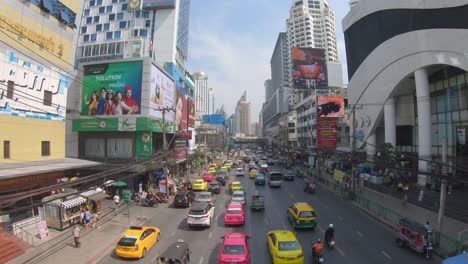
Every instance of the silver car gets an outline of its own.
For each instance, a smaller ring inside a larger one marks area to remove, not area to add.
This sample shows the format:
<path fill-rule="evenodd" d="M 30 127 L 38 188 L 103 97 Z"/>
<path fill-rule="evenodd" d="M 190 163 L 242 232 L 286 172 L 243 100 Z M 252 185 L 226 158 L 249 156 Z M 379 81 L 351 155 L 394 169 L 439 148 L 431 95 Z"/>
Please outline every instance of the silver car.
<path fill-rule="evenodd" d="M 211 192 L 201 192 L 197 194 L 196 201 L 205 202 L 212 204 L 210 205 L 215 205 L 215 198 Z"/>
<path fill-rule="evenodd" d="M 244 191 L 234 191 L 232 195 L 231 202 L 236 202 L 241 204 L 244 205 L 246 204 L 246 199 Z"/>

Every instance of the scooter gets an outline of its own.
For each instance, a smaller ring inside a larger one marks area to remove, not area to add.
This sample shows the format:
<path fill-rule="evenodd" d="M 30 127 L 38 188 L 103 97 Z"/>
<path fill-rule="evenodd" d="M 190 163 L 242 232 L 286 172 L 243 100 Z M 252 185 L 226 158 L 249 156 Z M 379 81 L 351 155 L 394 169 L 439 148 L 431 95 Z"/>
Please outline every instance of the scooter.
<path fill-rule="evenodd" d="M 316 187 L 314 183 L 306 183 L 304 187 L 304 192 L 309 193 L 314 193 L 316 189 Z"/>
<path fill-rule="evenodd" d="M 315 254 L 313 257 L 313 264 L 319 264 L 324 262 L 324 259 L 323 254 L 319 253 L 321 254 Z"/>
<path fill-rule="evenodd" d="M 331 249 L 333 249 L 335 245 L 335 242 L 334 237 L 329 237 L 331 238 L 328 238 L 326 242 L 327 246 Z"/>
<path fill-rule="evenodd" d="M 141 201 L 141 206 L 148 207 L 154 207 L 154 208 L 158 207 L 159 203 L 158 202 L 154 197 L 155 196 L 150 196 L 146 198 Z"/>
<path fill-rule="evenodd" d="M 425 242 L 424 246 L 424 250 L 425 258 L 427 259 L 431 259 L 432 257 L 432 249 L 433 251 L 432 243 L 430 242 Z"/>

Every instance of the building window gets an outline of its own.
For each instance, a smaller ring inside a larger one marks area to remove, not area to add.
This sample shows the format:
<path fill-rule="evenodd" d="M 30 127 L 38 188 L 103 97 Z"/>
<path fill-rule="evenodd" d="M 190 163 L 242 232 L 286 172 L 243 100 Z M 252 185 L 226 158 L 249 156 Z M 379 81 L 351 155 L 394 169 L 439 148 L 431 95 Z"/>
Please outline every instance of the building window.
<path fill-rule="evenodd" d="M 109 21 L 111 21 L 115 20 L 115 14 L 109 14 Z"/>
<path fill-rule="evenodd" d="M 108 54 L 111 55 L 115 54 L 115 51 L 116 43 L 109 43 L 108 48 Z"/>
<path fill-rule="evenodd" d="M 9 99 L 13 99 L 14 91 L 14 82 L 12 81 L 8 81 L 7 86 L 7 93 L 6 97 Z"/>
<path fill-rule="evenodd" d="M 145 23 L 145 27 L 150 27 L 151 23 L 151 20 L 146 20 Z"/>
<path fill-rule="evenodd" d="M 119 1 L 117 0 L 112 0 L 112 3 L 117 3 Z"/>
<path fill-rule="evenodd" d="M 124 16 L 124 14 L 122 13 L 117 13 L 117 20 L 122 20 Z"/>
<path fill-rule="evenodd" d="M 121 37 L 121 31 L 115 31 L 114 34 L 114 39 L 120 39 Z"/>
<path fill-rule="evenodd" d="M 93 45 L 92 52 L 92 56 L 98 56 L 99 54 L 99 45 Z"/>
<path fill-rule="evenodd" d="M 44 91 L 43 105 L 47 106 L 51 106 L 52 104 L 52 92 L 50 91 Z"/>
<path fill-rule="evenodd" d="M 112 12 L 113 8 L 113 6 L 107 6 L 106 9 L 107 14 L 108 13 Z"/>
<path fill-rule="evenodd" d="M 135 13 L 135 17 L 138 18 L 140 17 L 141 13 L 141 11 L 136 11 Z"/>
<path fill-rule="evenodd" d="M 150 13 L 148 12 L 150 11 L 143 11 L 142 14 L 143 18 L 149 18 Z"/>
<path fill-rule="evenodd" d="M 86 46 L 85 49 L 85 57 L 87 57 L 91 56 L 91 51 L 92 47 L 90 46 Z"/>
<path fill-rule="evenodd" d="M 6 159 L 10 159 L 10 141 L 3 141 L 3 158 Z"/>
<path fill-rule="evenodd" d="M 106 35 L 106 40 L 112 40 L 113 34 L 113 32 L 107 32 Z"/>
<path fill-rule="evenodd" d="M 95 5 L 99 6 L 102 5 L 102 0 L 97 0 L 97 4 Z"/>
<path fill-rule="evenodd" d="M 42 156 L 50 156 L 50 141 L 42 141 L 41 144 L 41 150 Z"/>
<path fill-rule="evenodd" d="M 102 24 L 98 24 L 97 26 L 96 24 L 96 32 L 98 32 L 102 31 Z"/>
<path fill-rule="evenodd" d="M 107 53 L 107 44 L 101 44 L 100 49 L 100 55 L 106 55 Z"/>
<path fill-rule="evenodd" d="M 100 14 L 106 13 L 105 12 L 105 7 L 99 7 L 98 12 Z"/>
<path fill-rule="evenodd" d="M 89 35 L 83 35 L 83 42 L 88 42 L 89 40 Z"/>
<path fill-rule="evenodd" d="M 140 32 L 140 36 L 146 37 L 148 32 L 146 29 L 141 29 Z"/>
<path fill-rule="evenodd" d="M 87 33 L 87 28 L 88 27 L 85 26 L 81 27 L 81 34 Z"/>
<path fill-rule="evenodd" d="M 119 24 L 119 28 L 122 28 L 120 29 L 125 28 L 126 28 L 127 21 L 121 21 Z"/>
<path fill-rule="evenodd" d="M 128 7 L 128 4 L 122 4 L 122 8 L 121 9 L 122 11 L 126 11 Z"/>
<path fill-rule="evenodd" d="M 95 0 L 90 0 L 89 5 L 91 7 L 96 5 L 96 4 Z"/>
<path fill-rule="evenodd" d="M 86 19 L 86 23 L 84 24 L 88 24 L 92 23 L 92 17 L 87 17 Z"/>
<path fill-rule="evenodd" d="M 93 19 L 93 23 L 98 23 L 100 18 L 99 16 L 94 16 Z"/>
<path fill-rule="evenodd" d="M 104 26 L 104 31 L 108 31 L 110 28 L 110 23 L 105 23 Z"/>
<path fill-rule="evenodd" d="M 91 41 L 96 41 L 97 39 L 97 34 L 95 33 L 93 34 L 91 34 Z"/>
<path fill-rule="evenodd" d="M 89 16 L 90 12 L 90 9 L 85 9 L 83 15 L 84 16 Z"/>

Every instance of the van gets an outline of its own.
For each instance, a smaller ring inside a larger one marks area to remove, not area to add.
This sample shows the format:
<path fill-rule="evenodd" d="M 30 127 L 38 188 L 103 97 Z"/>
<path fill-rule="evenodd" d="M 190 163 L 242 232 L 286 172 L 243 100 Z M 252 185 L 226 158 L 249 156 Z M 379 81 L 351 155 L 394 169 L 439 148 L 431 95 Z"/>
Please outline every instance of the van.
<path fill-rule="evenodd" d="M 283 176 L 281 172 L 279 171 L 272 171 L 268 176 L 268 185 L 271 187 L 281 187 Z"/>

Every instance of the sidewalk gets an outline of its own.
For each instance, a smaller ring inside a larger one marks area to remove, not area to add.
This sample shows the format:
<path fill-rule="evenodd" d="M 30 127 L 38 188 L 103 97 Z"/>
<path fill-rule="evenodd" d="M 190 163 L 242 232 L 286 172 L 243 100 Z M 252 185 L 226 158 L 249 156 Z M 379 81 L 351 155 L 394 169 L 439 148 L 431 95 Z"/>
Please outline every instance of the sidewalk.
<path fill-rule="evenodd" d="M 59 236 L 55 239 L 36 247 L 32 248 L 22 255 L 6 263 L 9 264 L 32 263 L 56 263 L 79 264 L 89 264 L 96 263 L 110 251 L 114 248 L 121 235 L 129 226 L 129 219 L 127 206 L 119 206 L 119 213 L 116 217 L 113 212 L 102 218 L 99 222 L 99 228 L 86 230 L 81 228 L 80 248 L 75 247 L 72 235 L 72 228 L 66 230 Z M 142 217 L 140 218 L 140 206 L 130 206 L 130 225 L 143 225 L 148 219 L 156 214 L 159 210 L 149 207 L 141 207 L 141 213 Z"/>

